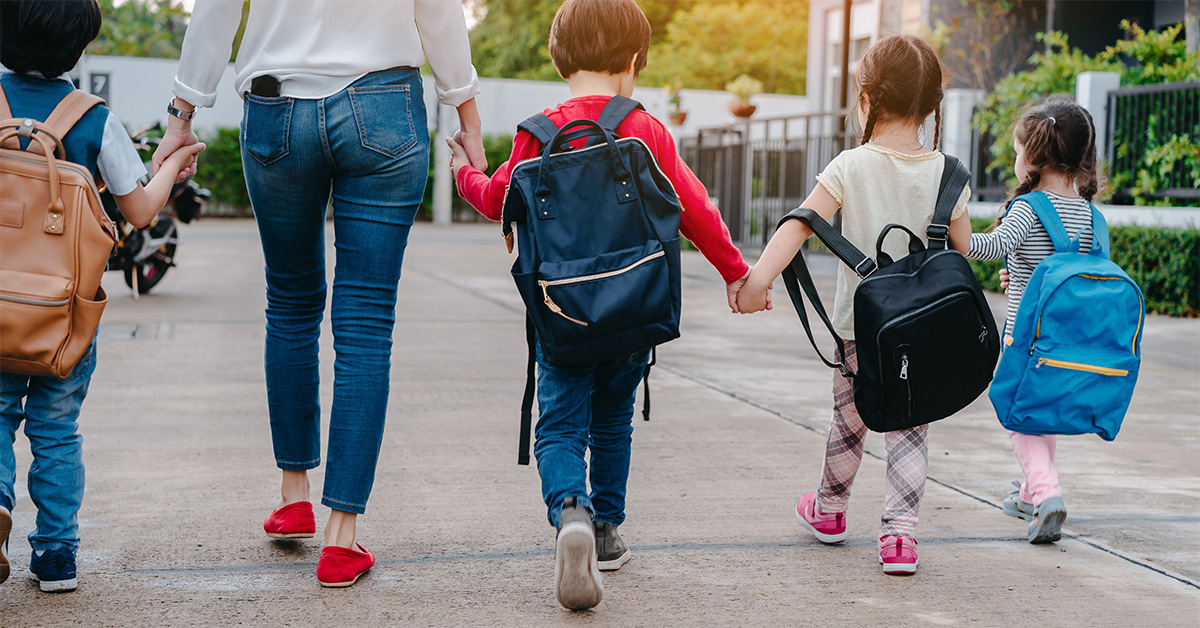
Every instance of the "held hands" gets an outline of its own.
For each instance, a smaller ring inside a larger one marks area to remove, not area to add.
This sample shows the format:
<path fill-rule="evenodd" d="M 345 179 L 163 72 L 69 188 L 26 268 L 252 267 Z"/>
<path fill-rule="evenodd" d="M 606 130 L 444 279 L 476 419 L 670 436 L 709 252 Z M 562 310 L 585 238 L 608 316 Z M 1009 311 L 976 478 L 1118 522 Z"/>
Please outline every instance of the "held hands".
<path fill-rule="evenodd" d="M 157 174 L 160 169 L 168 158 L 181 148 L 197 144 L 199 140 L 191 128 L 191 121 L 184 121 L 172 116 L 168 121 L 167 129 L 152 157 L 152 174 Z M 190 160 L 177 174 L 175 182 L 180 184 L 188 175 L 194 175 L 196 171 L 195 156 L 202 148 L 190 153 Z"/>
<path fill-rule="evenodd" d="M 757 271 L 752 267 L 751 272 L 737 282 L 730 284 L 727 288 L 730 300 L 731 310 L 735 313 L 749 314 L 765 310 L 773 310 L 771 291 L 772 285 L 770 281 L 762 282 L 764 271 Z"/>
<path fill-rule="evenodd" d="M 1001 268 L 998 273 L 998 275 L 1000 282 L 1000 286 L 1003 292 L 1006 294 L 1008 293 L 1009 281 L 1009 274 L 1006 268 Z"/>

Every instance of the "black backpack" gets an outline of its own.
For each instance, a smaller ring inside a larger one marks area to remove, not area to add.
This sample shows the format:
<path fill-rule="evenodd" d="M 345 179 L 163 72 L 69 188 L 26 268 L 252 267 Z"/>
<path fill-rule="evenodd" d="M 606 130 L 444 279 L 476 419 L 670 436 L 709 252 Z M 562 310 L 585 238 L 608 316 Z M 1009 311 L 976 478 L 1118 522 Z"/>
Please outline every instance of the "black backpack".
<path fill-rule="evenodd" d="M 526 307 L 529 359 L 523 404 L 519 464 L 527 464 L 534 392 L 535 338 L 547 363 L 557 366 L 584 366 L 645 350 L 678 337 L 681 297 L 679 223 L 681 210 L 673 185 L 659 167 L 653 154 L 640 137 L 616 138 L 614 129 L 641 104 L 617 95 L 604 108 L 598 120 L 576 119 L 559 129 L 545 114 L 538 114 L 518 125 L 543 144 L 541 156 L 522 161 L 514 167 L 503 207 L 503 233 L 509 239 L 515 229 L 518 255 L 511 272 Z M 568 143 L 586 138 L 585 146 L 574 150 Z M 646 387 L 644 416 L 648 419 L 649 395 Z"/>
<path fill-rule="evenodd" d="M 956 158 L 947 156 L 936 206 L 927 234 L 928 249 L 917 235 L 902 225 L 889 224 L 878 235 L 875 261 L 864 255 L 811 209 L 799 208 L 786 215 L 779 224 L 794 218 L 807 224 L 829 249 L 863 279 L 854 293 L 855 332 L 859 370 L 853 373 L 842 363 L 825 359 L 813 338 L 805 310 L 802 293 L 812 301 L 815 311 L 834 337 L 841 357 L 844 345 L 828 318 L 801 253 L 783 272 L 783 280 L 809 338 L 824 363 L 852 378 L 856 409 L 865 425 L 876 433 L 912 428 L 948 417 L 973 402 L 989 386 L 1001 347 L 995 321 L 979 284 L 965 258 L 954 250 L 947 250 L 950 216 L 971 174 Z M 884 238 L 895 228 L 909 234 L 909 255 L 895 262 L 882 249 Z"/>

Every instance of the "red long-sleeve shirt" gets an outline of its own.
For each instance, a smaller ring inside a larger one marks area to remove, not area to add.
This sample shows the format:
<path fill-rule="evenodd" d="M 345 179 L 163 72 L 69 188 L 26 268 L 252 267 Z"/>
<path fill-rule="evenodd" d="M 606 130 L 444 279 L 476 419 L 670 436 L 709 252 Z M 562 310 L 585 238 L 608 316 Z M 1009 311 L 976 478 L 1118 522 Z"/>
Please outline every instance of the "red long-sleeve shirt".
<path fill-rule="evenodd" d="M 620 137 L 638 137 L 644 141 L 675 188 L 682 207 L 680 230 L 717 269 L 726 283 L 731 283 L 745 275 L 749 268 L 738 249 L 733 245 L 727 228 L 703 185 L 678 155 L 673 137 L 659 121 L 645 111 L 635 110 L 615 129 Z M 501 220 L 505 190 L 510 181 L 512 168 L 522 160 L 538 156 L 541 152 L 541 143 L 530 134 L 522 130 L 515 135 L 511 157 L 490 177 L 468 165 L 459 168 L 456 181 L 460 196 L 491 221 Z M 568 100 L 544 112 L 558 127 L 576 119 L 585 118 L 596 120 L 609 100 L 609 96 L 586 96 Z"/>

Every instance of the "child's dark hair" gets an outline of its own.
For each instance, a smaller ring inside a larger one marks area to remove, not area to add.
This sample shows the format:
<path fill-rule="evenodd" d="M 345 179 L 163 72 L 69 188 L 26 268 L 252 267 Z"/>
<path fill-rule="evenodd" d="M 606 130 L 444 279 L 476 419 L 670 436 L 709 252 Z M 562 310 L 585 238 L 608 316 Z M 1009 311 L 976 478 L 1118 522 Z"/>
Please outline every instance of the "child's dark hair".
<path fill-rule="evenodd" d="M 1044 168 L 1060 172 L 1073 180 L 1078 194 L 1090 202 L 1097 193 L 1100 185 L 1097 169 L 1094 122 L 1088 111 L 1065 96 L 1053 96 L 1027 110 L 1019 119 L 1014 128 L 1014 139 L 1022 145 L 1028 174 L 1014 191 L 1014 198 L 1035 190 L 1040 183 Z"/>
<path fill-rule="evenodd" d="M 46 78 L 55 78 L 71 70 L 77 63 L 86 47 L 100 33 L 101 13 L 97 0 L 0 0 L 0 63 L 17 73 L 34 73 Z"/>
<path fill-rule="evenodd" d="M 887 37 L 872 46 L 858 65 L 856 76 L 859 103 L 865 97 L 870 107 L 861 142 L 865 144 L 870 141 L 877 122 L 896 118 L 921 123 L 930 112 L 935 112 L 934 149 L 940 144 L 941 116 L 941 105 L 947 74 L 933 48 L 923 40 L 910 34 Z"/>
<path fill-rule="evenodd" d="M 551 25 L 549 49 L 553 63 L 563 77 L 568 77 L 581 70 L 619 74 L 627 69 L 632 58 L 636 54 L 635 75 L 645 69 L 651 29 L 649 21 L 634 0 L 566 0 L 558 10 Z"/>

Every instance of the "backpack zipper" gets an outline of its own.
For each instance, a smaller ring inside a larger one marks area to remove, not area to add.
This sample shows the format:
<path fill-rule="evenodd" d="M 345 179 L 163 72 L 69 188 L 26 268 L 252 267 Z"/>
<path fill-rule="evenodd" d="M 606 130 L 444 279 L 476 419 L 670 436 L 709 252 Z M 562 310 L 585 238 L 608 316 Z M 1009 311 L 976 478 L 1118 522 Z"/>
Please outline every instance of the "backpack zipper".
<path fill-rule="evenodd" d="M 63 306 L 68 304 L 71 299 L 52 300 L 32 299 L 8 295 L 0 294 L 0 301 L 7 301 L 20 304 L 29 305 L 51 307 Z"/>
<path fill-rule="evenodd" d="M 911 382 L 909 381 L 908 374 L 909 362 L 907 354 L 903 354 L 902 357 L 901 367 L 899 376 L 901 380 L 905 381 L 907 396 L 907 414 L 911 419 L 912 413 L 912 399 Z"/>
<path fill-rule="evenodd" d="M 1123 369 L 1119 369 L 1053 359 L 1043 357 L 1039 357 L 1035 369 L 1044 365 L 1072 370 L 1084 371 L 1111 376 L 1127 376 L 1130 371 Z"/>
<path fill-rule="evenodd" d="M 614 277 L 627 273 L 646 263 L 655 259 L 664 257 L 666 253 L 660 250 L 645 257 L 625 267 L 613 271 L 557 280 L 538 280 L 538 284 L 543 289 L 544 302 L 551 311 L 570 321 L 586 327 L 588 323 L 568 316 L 562 310 L 552 299 L 548 293 L 548 288 L 552 286 L 561 286 Z"/>

